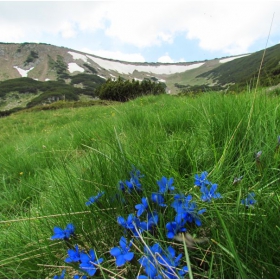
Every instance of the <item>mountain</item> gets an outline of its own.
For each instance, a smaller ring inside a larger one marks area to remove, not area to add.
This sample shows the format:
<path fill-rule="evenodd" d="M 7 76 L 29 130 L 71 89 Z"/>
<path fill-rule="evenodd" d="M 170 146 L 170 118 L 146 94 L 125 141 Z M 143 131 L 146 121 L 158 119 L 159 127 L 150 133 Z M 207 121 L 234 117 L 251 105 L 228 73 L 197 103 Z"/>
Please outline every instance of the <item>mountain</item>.
<path fill-rule="evenodd" d="M 136 63 L 113 60 L 104 58 L 63 47 L 59 47 L 43 43 L 0 43 L 0 111 L 18 107 L 32 106 L 46 102 L 51 102 L 61 98 L 61 93 L 64 92 L 64 98 L 70 100 L 78 100 L 86 96 L 95 97 L 94 90 L 109 78 L 116 79 L 120 76 L 124 79 L 129 80 L 135 79 L 141 81 L 146 79 L 156 82 L 165 83 L 167 93 L 175 94 L 181 92 L 207 90 L 212 89 L 216 90 L 235 89 L 239 87 L 244 87 L 255 82 L 263 56 L 263 50 L 250 54 L 219 58 L 211 60 L 177 63 Z M 280 84 L 280 44 L 267 49 L 263 65 L 261 79 L 261 85 L 268 86 Z"/>

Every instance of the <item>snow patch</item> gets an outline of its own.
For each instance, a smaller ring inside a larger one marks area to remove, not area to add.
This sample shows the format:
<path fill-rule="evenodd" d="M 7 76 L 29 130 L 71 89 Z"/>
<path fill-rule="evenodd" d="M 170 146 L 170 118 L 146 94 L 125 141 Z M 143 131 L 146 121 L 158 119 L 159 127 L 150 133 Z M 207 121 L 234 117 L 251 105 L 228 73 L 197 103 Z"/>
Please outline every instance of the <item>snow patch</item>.
<path fill-rule="evenodd" d="M 96 75 L 99 76 L 101 78 L 106 79 L 106 80 L 108 79 L 100 75 Z"/>
<path fill-rule="evenodd" d="M 28 70 L 26 70 L 22 69 L 17 66 L 13 66 L 13 68 L 17 69 L 19 73 L 22 77 L 27 77 L 28 72 L 32 70 L 33 69 L 35 68 L 33 67 L 32 67 Z"/>
<path fill-rule="evenodd" d="M 48 78 L 46 78 L 45 81 L 50 81 L 50 79 Z"/>
<path fill-rule="evenodd" d="M 203 65 L 205 63 L 199 63 L 188 65 L 176 65 L 172 64 L 166 65 L 154 65 L 156 66 L 150 65 L 142 65 L 126 64 L 121 62 L 106 60 L 99 58 L 87 55 L 87 57 L 91 59 L 91 60 L 99 65 L 99 66 L 108 70 L 116 71 L 123 74 L 131 74 L 136 70 L 140 72 L 145 72 L 157 74 L 171 74 L 185 72 L 185 71 L 197 68 Z"/>
<path fill-rule="evenodd" d="M 71 56 L 72 54 L 73 59 L 80 59 L 84 61 L 84 62 L 88 62 L 86 61 L 88 60 L 86 56 L 81 54 L 69 51 L 68 52 Z"/>
<path fill-rule="evenodd" d="M 250 55 L 248 54 L 244 55 L 242 55 L 240 56 L 227 58 L 219 60 L 220 63 L 224 63 L 234 60 L 238 58 L 244 57 Z"/>
<path fill-rule="evenodd" d="M 68 63 L 68 70 L 71 74 L 72 73 L 76 71 L 80 72 L 84 72 L 85 71 L 84 68 L 80 67 L 78 64 L 74 63 Z"/>

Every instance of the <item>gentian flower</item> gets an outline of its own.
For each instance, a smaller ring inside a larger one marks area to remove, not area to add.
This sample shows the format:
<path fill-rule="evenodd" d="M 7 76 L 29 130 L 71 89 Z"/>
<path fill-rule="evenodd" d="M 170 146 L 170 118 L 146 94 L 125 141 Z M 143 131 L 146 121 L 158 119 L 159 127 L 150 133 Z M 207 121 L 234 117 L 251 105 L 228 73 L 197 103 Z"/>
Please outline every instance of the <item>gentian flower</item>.
<path fill-rule="evenodd" d="M 175 221 L 169 222 L 166 224 L 166 228 L 168 232 L 167 233 L 167 237 L 171 239 L 180 232 L 186 232 L 187 229 L 184 226 L 186 222 L 187 221 L 181 220 L 179 221 Z"/>
<path fill-rule="evenodd" d="M 195 180 L 194 184 L 197 186 L 201 187 L 205 187 L 207 185 L 212 184 L 207 180 L 208 172 L 204 171 L 205 172 L 202 172 L 200 176 L 196 174 L 195 175 Z"/>
<path fill-rule="evenodd" d="M 127 243 L 126 238 L 122 236 L 119 243 L 120 245 L 120 247 L 115 247 L 110 250 L 110 254 L 116 258 L 116 264 L 118 267 L 122 266 L 127 262 L 131 261 L 133 259 L 134 255 L 134 253 L 133 252 L 129 252 L 132 245 L 132 241 L 131 240 L 128 246 Z"/>
<path fill-rule="evenodd" d="M 139 229 L 140 225 L 140 220 L 133 215 L 134 214 L 129 214 L 129 215 L 126 221 L 123 217 L 119 216 L 117 219 L 118 224 L 125 228 L 126 229 L 131 230 L 133 234 L 137 237 L 139 237 L 139 235 L 138 233 L 139 231 L 141 233 L 142 231 L 142 229 Z"/>
<path fill-rule="evenodd" d="M 148 202 L 147 198 L 142 198 L 142 204 L 137 204 L 135 207 L 135 209 L 139 210 L 137 212 L 137 217 L 140 217 L 148 207 Z"/>
<path fill-rule="evenodd" d="M 148 222 L 144 221 L 140 223 L 140 228 L 146 231 L 148 231 L 152 229 L 156 224 L 157 226 L 158 220 L 158 216 L 156 212 L 152 212 L 154 213 L 148 213 L 147 216 L 147 221 Z"/>
<path fill-rule="evenodd" d="M 180 223 L 184 223 L 188 222 L 190 223 L 195 222 L 196 226 L 201 226 L 201 221 L 199 217 L 199 215 L 203 214 L 206 210 L 206 209 L 197 210 L 197 207 L 195 202 L 191 202 L 192 198 L 191 194 L 187 196 L 177 194 L 177 195 L 174 196 L 174 201 L 171 205 L 175 210 L 177 214 L 175 217 L 175 222 Z"/>
<path fill-rule="evenodd" d="M 66 271 L 67 270 L 63 270 L 61 275 L 59 276 L 56 275 L 52 278 L 55 279 L 64 279 Z"/>
<path fill-rule="evenodd" d="M 159 187 L 159 191 L 162 195 L 163 194 L 169 191 L 170 191 L 170 192 L 175 190 L 175 187 L 171 184 L 173 184 L 174 180 L 175 179 L 171 178 L 169 180 L 165 177 L 164 176 L 160 179 L 162 180 L 157 181 L 157 183 Z"/>
<path fill-rule="evenodd" d="M 166 207 L 167 206 L 164 202 L 164 198 L 162 194 L 158 193 L 152 193 L 151 198 L 152 201 L 156 203 L 160 206 L 162 207 Z"/>
<path fill-rule="evenodd" d="M 85 275 L 80 276 L 77 274 L 73 276 L 73 279 L 87 279 L 87 276 Z"/>
<path fill-rule="evenodd" d="M 69 249 L 68 252 L 69 258 L 68 256 L 65 260 L 66 263 L 76 262 L 79 262 L 80 260 L 80 254 L 79 250 L 78 245 L 75 245 L 75 249 Z"/>
<path fill-rule="evenodd" d="M 180 261 L 182 257 L 182 254 L 179 254 L 176 258 L 176 253 L 174 248 L 170 246 L 167 248 L 167 252 L 165 252 L 162 254 L 157 256 L 157 259 L 160 264 L 164 267 L 165 267 L 164 274 L 167 278 L 172 279 L 177 279 L 178 277 L 177 273 L 181 276 L 185 275 L 188 271 L 188 269 L 185 265 L 182 270 L 177 268 L 180 264 Z M 178 272 L 176 271 L 179 270 Z"/>
<path fill-rule="evenodd" d="M 255 194 L 256 193 L 252 192 L 248 194 L 246 198 L 241 200 L 241 204 L 245 205 L 247 207 L 253 206 L 256 202 L 255 198 L 254 200 Z"/>
<path fill-rule="evenodd" d="M 125 184 L 121 181 L 119 181 L 119 190 L 124 191 L 125 191 Z"/>
<path fill-rule="evenodd" d="M 162 250 L 159 244 L 157 243 L 156 243 L 151 247 L 144 247 L 144 256 L 143 256 L 137 261 L 144 267 L 145 273 L 146 271 L 147 276 L 143 275 L 141 275 L 137 278 L 144 279 L 147 277 L 148 277 L 148 279 L 162 278 L 157 275 L 158 273 L 158 271 L 157 266 L 158 266 L 156 258 L 157 254 L 161 254 L 162 252 Z"/>
<path fill-rule="evenodd" d="M 69 223 L 71 224 L 67 224 L 66 228 L 64 229 L 66 230 L 64 230 L 59 227 L 54 227 L 54 229 L 53 229 L 55 234 L 51 237 L 51 240 L 58 239 L 65 239 L 63 240 L 69 239 L 70 236 L 74 234 L 74 229 L 75 229 L 73 224 Z"/>
<path fill-rule="evenodd" d="M 207 187 L 203 187 L 203 185 L 200 190 L 202 194 L 201 199 L 201 200 L 205 202 L 206 201 L 210 202 L 213 199 L 217 199 L 222 197 L 220 193 L 215 193 L 217 189 L 218 185 L 213 183 L 209 191 Z"/>
<path fill-rule="evenodd" d="M 96 196 L 93 196 L 89 198 L 89 201 L 88 201 L 85 203 L 87 207 L 88 206 L 96 202 L 104 193 L 104 190 L 103 192 L 99 192 Z"/>
<path fill-rule="evenodd" d="M 97 270 L 96 266 L 103 262 L 103 258 L 96 260 L 96 256 L 94 250 L 92 249 L 89 250 L 89 255 L 83 252 L 80 253 L 80 259 L 81 263 L 80 264 L 80 268 L 87 273 L 88 273 L 89 276 L 93 276 L 96 272 Z"/>
<path fill-rule="evenodd" d="M 151 279 L 174 278 L 178 278 L 179 276 L 183 277 L 188 271 L 188 269 L 185 265 L 182 269 L 178 268 L 180 261 L 182 257 L 182 254 L 179 254 L 176 258 L 176 253 L 174 249 L 170 245 L 165 253 L 157 242 L 151 247 L 145 247 L 144 250 L 145 255 L 139 259 L 139 263 L 143 266 L 145 271 L 147 275 L 141 275 L 137 278 L 144 279 Z"/>

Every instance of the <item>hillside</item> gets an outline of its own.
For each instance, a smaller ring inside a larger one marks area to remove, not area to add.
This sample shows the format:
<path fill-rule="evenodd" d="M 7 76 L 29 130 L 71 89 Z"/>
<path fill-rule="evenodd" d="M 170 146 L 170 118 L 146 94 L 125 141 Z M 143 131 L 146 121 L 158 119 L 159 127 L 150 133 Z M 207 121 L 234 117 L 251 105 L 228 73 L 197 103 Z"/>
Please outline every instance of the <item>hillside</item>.
<path fill-rule="evenodd" d="M 41 43 L 24 43 L 20 44 L 10 43 L 0 43 L 0 112 L 50 103 L 61 99 L 68 100 L 92 99 L 96 97 L 96 89 L 109 79 L 115 80 L 120 76 L 123 80 L 148 81 L 165 84 L 167 94 L 175 94 L 182 92 L 195 92 L 209 90 L 223 90 L 241 88 L 255 80 L 261 63 L 263 50 L 255 53 L 231 57 L 217 58 L 210 60 L 179 63 L 134 63 L 102 58 L 89 54 L 62 47 Z M 261 86 L 272 86 L 280 83 L 280 44 L 267 49 L 262 72 Z"/>

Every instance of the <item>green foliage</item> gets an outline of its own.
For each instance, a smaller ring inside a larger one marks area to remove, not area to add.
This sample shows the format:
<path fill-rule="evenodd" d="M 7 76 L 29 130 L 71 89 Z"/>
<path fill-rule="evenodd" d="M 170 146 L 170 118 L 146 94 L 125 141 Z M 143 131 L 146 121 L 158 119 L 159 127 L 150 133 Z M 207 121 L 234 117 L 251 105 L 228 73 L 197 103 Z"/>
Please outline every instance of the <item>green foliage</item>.
<path fill-rule="evenodd" d="M 124 102 L 142 95 L 157 95 L 165 92 L 165 84 L 161 83 L 156 83 L 146 79 L 141 82 L 133 80 L 131 81 L 122 79 L 120 76 L 115 82 L 109 79 L 102 85 L 97 89 L 97 95 L 102 99 L 119 101 Z"/>
<path fill-rule="evenodd" d="M 109 278 L 120 278 L 129 272 L 134 278 L 140 270 L 134 268 L 141 254 L 139 247 L 131 249 L 135 252 L 135 262 L 124 269 L 113 267 L 114 259 L 108 256 L 110 249 L 118 245 L 119 238 L 123 233 L 122 227 L 116 227 L 116 217 L 124 214 L 126 210 L 121 203 L 109 200 L 115 192 L 119 181 L 127 178 L 133 164 L 145 175 L 142 182 L 146 189 L 143 198 L 158 190 L 157 182 L 162 176 L 173 177 L 176 189 L 187 195 L 193 193 L 193 199 L 199 201 L 200 191 L 194 185 L 193 176 L 206 170 L 210 173 L 208 179 L 219 184 L 219 191 L 224 198 L 216 202 L 204 205 L 198 202 L 198 207 L 206 207 L 207 211 L 202 215 L 202 227 L 198 230 L 188 225 L 188 232 L 200 238 L 204 233 L 210 240 L 208 244 L 198 245 L 188 252 L 190 265 L 195 278 L 212 279 L 238 279 L 242 277 L 258 279 L 262 278 L 275 279 L 279 277 L 280 248 L 279 199 L 280 148 L 277 137 L 280 133 L 280 119 L 279 96 L 259 92 L 254 96 L 248 92 L 236 95 L 224 95 L 216 93 L 202 94 L 197 98 L 177 97 L 166 95 L 141 97 L 126 103 L 75 109 L 67 108 L 56 111 L 45 111 L 20 113 L 1 119 L 0 176 L 1 205 L 0 218 L 0 278 L 10 279 L 21 278 L 52 278 L 55 274 L 60 275 L 63 266 L 72 279 L 73 267 L 65 262 L 67 246 L 79 243 L 85 248 L 95 248 L 98 257 L 104 258 L 104 264 L 111 265 L 111 271 L 101 270 Z M 76 235 L 69 243 L 49 240 L 56 225 L 62 228 L 71 221 L 76 227 Z M 90 208 L 85 205 L 88 198 L 104 190 L 105 194 L 98 209 L 95 204 Z M 253 207 L 247 208 L 239 202 L 252 190 L 256 193 L 257 202 Z M 169 246 L 163 221 L 159 220 L 159 239 Z M 142 235 L 149 246 L 156 242 L 151 235 Z M 175 241 L 171 244 L 184 253 L 183 245 Z M 260 162 L 255 161 L 255 153 L 262 150 Z M 238 184 L 233 184 L 234 177 L 244 176 Z M 98 278 L 105 277 L 101 273 Z"/>
<path fill-rule="evenodd" d="M 68 78 L 69 78 L 69 76 L 67 72 L 68 68 L 66 63 L 65 63 L 64 59 L 61 55 L 57 55 L 57 57 L 56 62 L 52 57 L 48 56 L 48 62 L 50 69 L 56 71 L 57 75 L 57 79 L 60 80 L 64 80 Z"/>
<path fill-rule="evenodd" d="M 43 85 L 43 82 L 37 81 L 27 77 L 23 77 L 21 78 L 17 78 L 4 81 L 0 82 L 0 97 L 4 97 L 7 93 L 15 91 L 16 92 L 18 92 L 22 94 L 27 93 L 37 93 L 38 89 L 39 91 Z"/>
<path fill-rule="evenodd" d="M 64 81 L 51 81 L 43 82 L 34 80 L 30 78 L 25 77 L 23 78 L 19 78 L 7 80 L 0 83 L 0 97 L 5 97 L 6 94 L 10 92 L 18 92 L 19 94 L 30 93 L 36 93 L 41 92 L 41 94 L 33 99 L 32 101 L 27 104 L 28 109 L 33 106 L 48 102 L 47 103 L 53 102 L 59 100 L 79 100 L 79 93 L 81 93 L 81 89 L 76 88 L 70 85 L 64 83 Z M 13 110 L 8 111 L 13 113 Z"/>
<path fill-rule="evenodd" d="M 33 62 L 39 57 L 37 52 L 32 50 L 31 49 L 30 53 L 27 58 L 24 62 L 24 65 L 26 65 Z"/>
<path fill-rule="evenodd" d="M 44 91 L 43 92 L 42 94 L 36 97 L 30 102 L 27 104 L 27 108 L 29 108 L 39 104 L 46 103 L 51 103 L 55 101 L 62 100 L 66 100 L 70 101 L 72 100 L 76 101 L 79 99 L 78 94 L 78 89 L 59 81 L 49 81 L 47 82 L 43 82 L 43 86 L 40 88 Z"/>
<path fill-rule="evenodd" d="M 61 100 L 51 103 L 52 104 L 38 105 L 34 106 L 34 107 L 22 110 L 22 108 L 19 109 L 21 109 L 21 113 L 26 112 L 33 112 L 51 110 L 55 110 L 69 108 L 92 107 L 90 106 L 111 106 L 119 104 L 117 103 L 119 102 L 102 100 L 81 101 L 69 101 Z M 2 112 L 4 117 L 10 114 L 5 114 L 7 111 L 3 112 L 0 111 L 0 117 Z M 16 111 L 17 110 L 13 111 L 16 112 Z M 11 114 L 12 113 L 14 112 L 9 113 Z"/>
<path fill-rule="evenodd" d="M 96 75 L 92 75 L 80 73 L 71 77 L 71 85 L 81 84 L 83 85 L 83 89 L 80 92 L 87 95 L 96 96 L 95 91 L 97 87 L 105 83 L 104 79 Z"/>
<path fill-rule="evenodd" d="M 98 73 L 96 69 L 88 64 L 86 63 L 83 64 L 83 65 L 90 70 L 91 73 L 96 74 Z"/>
<path fill-rule="evenodd" d="M 217 91 L 225 89 L 223 87 L 218 85 L 214 86 L 202 85 L 197 85 L 193 86 L 187 85 L 183 85 L 176 83 L 175 82 L 174 86 L 180 89 L 180 95 L 192 95 L 200 93 L 203 93 L 211 91 Z"/>

